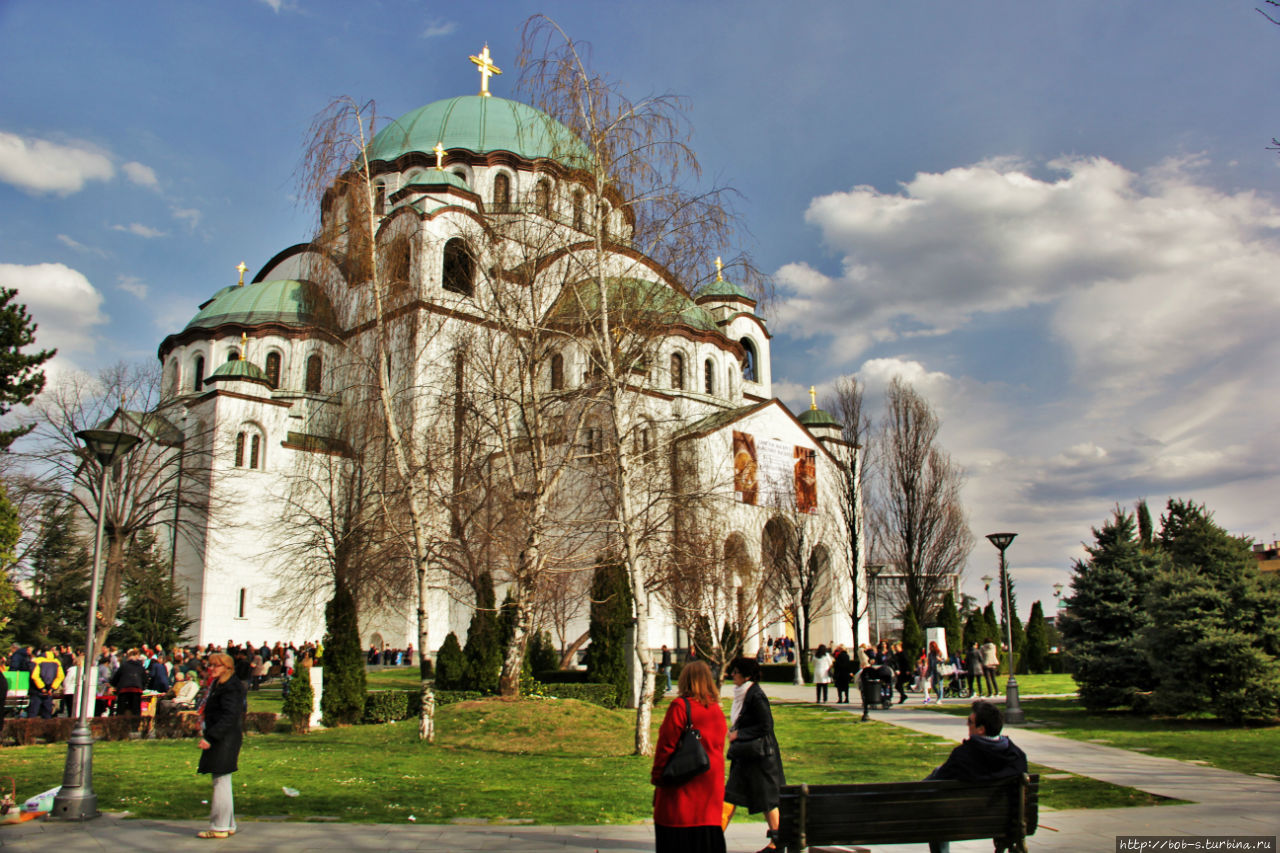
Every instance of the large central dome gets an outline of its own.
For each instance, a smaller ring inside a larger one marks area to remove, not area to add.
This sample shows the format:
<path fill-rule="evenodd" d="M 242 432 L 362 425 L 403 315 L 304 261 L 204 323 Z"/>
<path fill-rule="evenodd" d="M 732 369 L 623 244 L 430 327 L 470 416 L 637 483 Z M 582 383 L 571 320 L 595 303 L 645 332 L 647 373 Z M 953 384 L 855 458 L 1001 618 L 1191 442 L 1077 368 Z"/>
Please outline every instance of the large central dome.
<path fill-rule="evenodd" d="M 544 113 L 528 105 L 498 97 L 473 95 L 437 101 L 405 114 L 378 132 L 368 149 L 369 161 L 391 162 L 412 151 L 430 155 L 438 142 L 446 150 L 458 148 L 479 153 L 507 151 L 529 160 L 544 158 L 556 160 L 567 166 L 581 167 L 589 156 L 586 147 L 566 126 Z"/>

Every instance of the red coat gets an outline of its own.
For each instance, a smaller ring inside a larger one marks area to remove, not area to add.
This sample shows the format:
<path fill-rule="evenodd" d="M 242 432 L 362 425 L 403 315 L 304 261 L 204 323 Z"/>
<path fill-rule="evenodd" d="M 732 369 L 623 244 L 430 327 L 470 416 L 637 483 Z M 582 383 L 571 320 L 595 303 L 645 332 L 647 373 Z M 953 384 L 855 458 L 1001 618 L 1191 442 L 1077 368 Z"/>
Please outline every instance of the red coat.
<path fill-rule="evenodd" d="M 724 713 L 718 702 L 706 705 L 690 699 L 694 727 L 699 730 L 710 761 L 710 769 L 679 787 L 657 787 L 654 796 L 654 820 L 656 824 L 671 827 L 716 826 L 721 825 L 724 797 L 725 761 L 724 754 L 727 729 Z M 675 698 L 671 703 L 660 729 L 655 750 L 651 781 L 656 785 L 662 770 L 676 746 L 686 721 L 685 701 Z"/>

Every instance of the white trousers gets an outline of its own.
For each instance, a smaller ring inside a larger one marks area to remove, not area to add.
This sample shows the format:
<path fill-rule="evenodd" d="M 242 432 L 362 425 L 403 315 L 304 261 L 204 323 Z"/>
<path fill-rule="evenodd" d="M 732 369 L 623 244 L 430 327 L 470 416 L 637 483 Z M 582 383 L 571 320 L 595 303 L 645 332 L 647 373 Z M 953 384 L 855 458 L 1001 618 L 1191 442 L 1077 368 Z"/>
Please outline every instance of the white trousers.
<path fill-rule="evenodd" d="M 211 814 L 210 829 L 217 831 L 236 831 L 234 812 L 232 774 L 212 775 L 213 790 L 211 800 Z"/>

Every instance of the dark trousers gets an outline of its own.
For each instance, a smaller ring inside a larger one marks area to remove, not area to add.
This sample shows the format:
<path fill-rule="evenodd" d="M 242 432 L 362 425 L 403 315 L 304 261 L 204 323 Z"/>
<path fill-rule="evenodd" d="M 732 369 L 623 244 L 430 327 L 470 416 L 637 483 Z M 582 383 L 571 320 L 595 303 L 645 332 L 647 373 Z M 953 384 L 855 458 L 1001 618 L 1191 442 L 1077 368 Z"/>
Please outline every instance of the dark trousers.
<path fill-rule="evenodd" d="M 27 711 L 27 718 L 34 718 L 38 717 L 47 719 L 53 717 L 53 703 L 51 695 L 44 693 L 32 691 L 29 695 L 29 703 Z"/>
<path fill-rule="evenodd" d="M 982 683 L 983 679 L 981 673 L 968 672 L 967 675 L 967 682 L 971 695 L 977 696 L 982 694 Z"/>
<path fill-rule="evenodd" d="M 141 702 L 142 696 L 141 692 L 121 692 L 117 695 L 115 711 L 117 715 L 124 715 L 141 716 Z"/>
<path fill-rule="evenodd" d="M 998 692 L 996 681 L 996 675 L 999 667 L 983 666 L 984 674 L 988 689 L 988 695 L 995 696 Z"/>
<path fill-rule="evenodd" d="M 828 690 L 829 685 L 827 683 L 815 684 L 816 694 L 816 702 L 823 703 L 827 702 L 829 697 Z"/>

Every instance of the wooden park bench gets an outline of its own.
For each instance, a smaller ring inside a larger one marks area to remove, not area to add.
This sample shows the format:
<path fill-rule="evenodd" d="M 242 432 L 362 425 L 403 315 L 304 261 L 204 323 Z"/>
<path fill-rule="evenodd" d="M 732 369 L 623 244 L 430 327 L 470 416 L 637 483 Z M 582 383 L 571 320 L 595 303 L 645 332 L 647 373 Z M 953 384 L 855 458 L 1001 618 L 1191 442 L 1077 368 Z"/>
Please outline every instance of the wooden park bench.
<path fill-rule="evenodd" d="M 991 838 L 997 851 L 1026 852 L 1026 837 L 1035 833 L 1038 816 L 1038 775 L 1022 775 L 992 782 L 930 781 L 894 783 L 810 785 L 787 785 L 781 791 L 778 847 L 790 853 L 799 853 L 807 847 L 814 853 L 823 848 L 838 845 L 921 843 Z"/>

